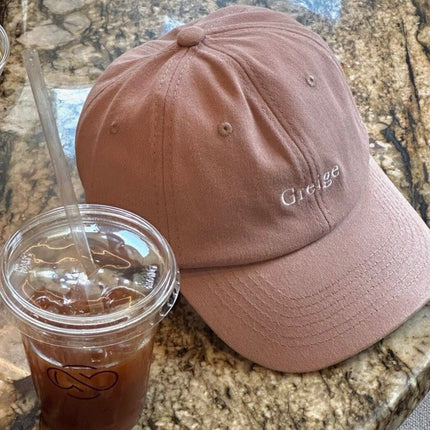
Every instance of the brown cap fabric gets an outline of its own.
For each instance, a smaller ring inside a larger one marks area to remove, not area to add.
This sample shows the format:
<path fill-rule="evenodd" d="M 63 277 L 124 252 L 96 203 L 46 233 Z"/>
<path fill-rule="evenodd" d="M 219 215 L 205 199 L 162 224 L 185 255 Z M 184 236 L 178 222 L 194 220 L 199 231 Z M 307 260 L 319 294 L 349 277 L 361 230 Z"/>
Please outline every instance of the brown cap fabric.
<path fill-rule="evenodd" d="M 248 6 L 236 6 L 223 9 L 127 52 L 110 65 L 91 90 L 78 125 L 76 145 L 78 167 L 88 201 L 128 208 L 152 222 L 169 240 L 182 270 L 182 292 L 199 314 L 226 343 L 244 356 L 264 366 L 281 371 L 300 372 L 323 368 L 357 353 L 395 329 L 430 298 L 429 229 L 369 156 L 367 133 L 339 65 L 323 39 L 285 14 Z"/>

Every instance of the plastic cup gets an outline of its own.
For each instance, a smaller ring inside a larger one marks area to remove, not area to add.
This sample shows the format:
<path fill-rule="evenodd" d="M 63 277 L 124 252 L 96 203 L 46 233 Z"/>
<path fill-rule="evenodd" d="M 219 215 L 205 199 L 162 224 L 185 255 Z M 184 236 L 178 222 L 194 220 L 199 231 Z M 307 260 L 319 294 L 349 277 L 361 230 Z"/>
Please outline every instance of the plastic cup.
<path fill-rule="evenodd" d="M 12 314 L 21 333 L 34 384 L 41 403 L 40 429 L 53 430 L 130 430 L 138 420 L 144 405 L 154 337 L 157 325 L 171 309 L 179 293 L 179 277 L 174 256 L 167 242 L 153 226 L 138 216 L 122 209 L 99 205 L 80 205 L 83 223 L 96 264 L 100 267 L 98 277 L 103 313 L 95 315 L 89 311 L 87 301 L 72 287 L 77 274 L 68 273 L 68 267 L 74 267 L 73 261 L 76 257 L 76 249 L 73 245 L 64 208 L 58 208 L 42 214 L 25 223 L 5 244 L 0 255 L 0 295 Z"/>
<path fill-rule="evenodd" d="M 7 61 L 9 57 L 10 50 L 10 46 L 8 37 L 4 29 L 0 24 L 0 75 L 2 73 Z"/>

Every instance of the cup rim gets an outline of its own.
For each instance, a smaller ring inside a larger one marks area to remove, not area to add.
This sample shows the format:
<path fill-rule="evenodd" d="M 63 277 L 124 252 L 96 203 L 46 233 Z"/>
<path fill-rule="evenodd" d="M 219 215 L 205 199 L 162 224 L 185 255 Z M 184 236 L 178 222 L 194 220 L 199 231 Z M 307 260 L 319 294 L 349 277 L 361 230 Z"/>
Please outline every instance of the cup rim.
<path fill-rule="evenodd" d="M 144 226 L 145 232 L 150 234 L 162 248 L 157 250 L 163 252 L 167 269 L 160 279 L 157 286 L 147 295 L 128 308 L 103 315 L 83 316 L 58 315 L 42 309 L 24 300 L 22 296 L 15 291 L 8 277 L 7 258 L 12 252 L 11 247 L 15 242 L 19 243 L 24 233 L 41 224 L 48 221 L 54 216 L 66 216 L 64 207 L 55 208 L 31 218 L 24 223 L 20 227 L 5 243 L 0 251 L 0 296 L 13 314 L 27 326 L 43 330 L 52 333 L 82 336 L 93 336 L 105 334 L 130 327 L 147 320 L 151 320 L 155 326 L 167 313 L 173 305 L 178 293 L 173 298 L 173 302 L 167 311 L 163 315 L 160 311 L 175 291 L 175 286 L 179 293 L 178 271 L 174 255 L 167 241 L 156 228 L 143 218 L 129 211 L 111 206 L 95 204 L 80 204 L 79 207 L 83 220 L 91 216 L 114 216 L 118 221 L 125 220 L 136 225 Z"/>
<path fill-rule="evenodd" d="M 9 57 L 10 53 L 10 43 L 9 38 L 3 26 L 1 24 L 0 27 L 0 37 L 3 39 L 4 43 L 4 51 L 2 56 L 0 60 L 0 70 L 4 67 Z"/>

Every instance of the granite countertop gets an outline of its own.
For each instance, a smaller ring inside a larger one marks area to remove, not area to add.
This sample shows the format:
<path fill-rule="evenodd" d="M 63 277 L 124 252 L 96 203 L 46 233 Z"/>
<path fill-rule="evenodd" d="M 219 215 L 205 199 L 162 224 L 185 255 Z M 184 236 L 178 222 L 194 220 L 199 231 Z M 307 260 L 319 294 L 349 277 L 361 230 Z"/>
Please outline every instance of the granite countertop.
<path fill-rule="evenodd" d="M 323 36 L 338 56 L 369 132 L 372 155 L 428 224 L 430 217 L 430 24 L 430 12 L 426 0 L 329 0 L 272 0 L 250 1 L 205 0 L 197 1 L 169 0 L 10 0 L 1 3 L 0 16 L 11 39 L 11 57 L 0 82 L 0 227 L 2 243 L 26 219 L 59 204 L 53 172 L 21 60 L 22 49 L 31 46 L 37 47 L 55 105 L 62 141 L 73 166 L 73 137 L 79 112 L 89 88 L 111 61 L 128 49 L 155 37 L 181 22 L 188 22 L 226 5 L 247 3 L 288 12 Z M 394 429 L 401 423 L 430 388 L 430 308 L 426 306 L 394 333 L 361 354 L 328 369 L 303 375 L 279 373 L 262 368 L 238 356 L 217 338 L 182 298 L 160 327 L 155 346 L 146 408 L 136 429 Z M 0 307 L 0 429 L 36 429 L 38 407 L 19 337 L 4 309 Z M 75 171 L 73 181 L 83 200 L 83 194 Z"/>

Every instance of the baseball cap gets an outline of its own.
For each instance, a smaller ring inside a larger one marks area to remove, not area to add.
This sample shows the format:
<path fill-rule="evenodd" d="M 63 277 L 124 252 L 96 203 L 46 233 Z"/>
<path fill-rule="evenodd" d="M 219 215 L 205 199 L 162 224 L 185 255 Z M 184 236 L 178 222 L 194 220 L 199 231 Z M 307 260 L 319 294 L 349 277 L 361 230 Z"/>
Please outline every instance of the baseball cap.
<path fill-rule="evenodd" d="M 76 140 L 77 164 L 88 202 L 119 206 L 145 217 L 164 234 L 172 246 L 181 269 L 181 291 L 191 305 L 219 337 L 241 355 L 265 367 L 285 372 L 304 372 L 320 369 L 341 361 L 370 346 L 399 326 L 430 299 L 429 229 L 369 155 L 368 135 L 338 62 L 323 39 L 285 14 L 251 6 L 233 6 L 220 10 L 133 49 L 116 59 L 96 82 L 87 99 L 78 124 Z"/>

